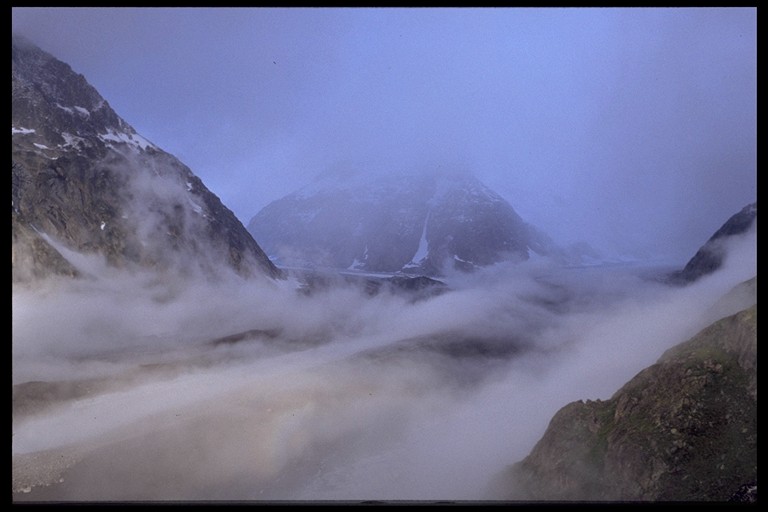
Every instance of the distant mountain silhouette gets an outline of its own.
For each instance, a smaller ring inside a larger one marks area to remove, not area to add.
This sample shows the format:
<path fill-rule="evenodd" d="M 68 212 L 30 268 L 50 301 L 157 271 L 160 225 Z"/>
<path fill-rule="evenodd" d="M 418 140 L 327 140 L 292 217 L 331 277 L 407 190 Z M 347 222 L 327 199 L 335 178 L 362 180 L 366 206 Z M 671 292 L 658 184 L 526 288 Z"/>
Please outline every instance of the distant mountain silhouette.
<path fill-rule="evenodd" d="M 451 269 L 469 270 L 507 260 L 526 261 L 531 253 L 554 254 L 557 250 L 550 239 L 523 221 L 509 203 L 470 174 L 462 172 L 401 173 L 372 177 L 349 169 L 322 174 L 311 184 L 267 205 L 248 224 L 248 229 L 277 264 L 286 266 L 334 268 L 374 272 L 399 272 L 438 276 Z"/>

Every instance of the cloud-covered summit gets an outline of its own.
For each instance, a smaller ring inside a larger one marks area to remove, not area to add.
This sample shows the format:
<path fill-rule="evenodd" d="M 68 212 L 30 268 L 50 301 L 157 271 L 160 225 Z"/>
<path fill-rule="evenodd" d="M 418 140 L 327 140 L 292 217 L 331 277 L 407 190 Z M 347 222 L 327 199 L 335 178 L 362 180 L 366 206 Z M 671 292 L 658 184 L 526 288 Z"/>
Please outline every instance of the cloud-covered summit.
<path fill-rule="evenodd" d="M 440 275 L 455 269 L 467 271 L 503 261 L 526 261 L 535 250 L 546 254 L 550 241 L 526 223 L 506 200 L 467 171 L 394 172 L 371 174 L 350 169 L 339 168 L 321 174 L 310 184 L 270 204 L 251 219 L 247 227 L 274 260 L 286 266 L 319 267 L 375 272 L 403 272 L 417 274 Z"/>

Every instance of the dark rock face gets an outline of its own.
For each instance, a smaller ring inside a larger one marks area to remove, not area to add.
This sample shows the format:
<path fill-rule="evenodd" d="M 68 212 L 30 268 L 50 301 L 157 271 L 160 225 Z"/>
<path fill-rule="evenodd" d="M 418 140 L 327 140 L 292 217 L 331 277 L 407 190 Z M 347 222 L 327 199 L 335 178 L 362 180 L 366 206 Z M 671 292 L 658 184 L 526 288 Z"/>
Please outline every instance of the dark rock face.
<path fill-rule="evenodd" d="M 725 255 L 724 240 L 731 236 L 744 233 L 749 230 L 756 218 L 756 202 L 746 206 L 740 211 L 727 220 L 696 253 L 681 271 L 675 273 L 670 277 L 670 281 L 675 284 L 688 284 L 720 268 L 724 260 Z"/>
<path fill-rule="evenodd" d="M 14 282 L 25 282 L 52 275 L 83 275 L 81 255 L 101 255 L 109 266 L 131 268 L 151 268 L 164 272 L 217 274 L 222 268 L 229 267 L 242 276 L 263 275 L 277 277 L 279 272 L 230 210 L 181 162 L 142 137 L 116 114 L 84 77 L 24 39 L 14 36 L 12 50 L 12 257 Z"/>
<path fill-rule="evenodd" d="M 554 416 L 545 434 L 526 458 L 511 467 L 502 478 L 507 498 L 529 500 L 575 500 L 710 501 L 747 500 L 756 492 L 757 451 L 756 370 L 756 304 L 736 314 L 719 320 L 689 340 L 667 351 L 656 364 L 642 371 L 606 401 L 581 401 L 568 404 Z"/>
<path fill-rule="evenodd" d="M 248 229 L 260 242 L 271 257 L 285 266 L 336 268 L 376 272 L 402 272 L 438 276 L 446 268 L 468 270 L 506 260 L 527 260 L 531 249 L 538 249 L 551 244 L 522 220 L 509 203 L 467 173 L 405 175 L 395 173 L 385 177 L 370 178 L 352 173 L 321 175 L 315 182 L 265 207 L 248 223 Z"/>

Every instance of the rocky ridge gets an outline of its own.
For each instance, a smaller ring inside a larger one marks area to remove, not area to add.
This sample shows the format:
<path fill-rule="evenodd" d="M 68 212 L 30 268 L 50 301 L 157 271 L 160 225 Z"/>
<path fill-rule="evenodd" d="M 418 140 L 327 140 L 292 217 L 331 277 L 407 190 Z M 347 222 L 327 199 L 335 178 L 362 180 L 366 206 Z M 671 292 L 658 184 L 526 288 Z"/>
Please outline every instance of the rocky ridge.
<path fill-rule="evenodd" d="M 87 275 L 100 265 L 130 269 L 153 269 L 162 273 L 219 275 L 225 267 L 243 276 L 265 275 L 275 278 L 281 274 L 238 220 L 187 166 L 140 135 L 116 113 L 82 75 L 25 39 L 14 34 L 12 52 L 12 272 L 14 282 L 30 282 L 53 275 L 76 276 Z"/>
<path fill-rule="evenodd" d="M 505 499 L 525 500 L 666 501 L 749 501 L 756 497 L 757 465 L 756 304 L 733 315 L 718 320 L 689 340 L 666 351 L 657 362 L 639 373 L 608 400 L 571 402 L 556 413 L 542 438 L 526 458 L 510 467 L 499 480 L 501 493 Z M 754 278 L 740 287 L 754 289 Z"/>
<path fill-rule="evenodd" d="M 747 232 L 756 222 L 756 202 L 747 205 L 727 220 L 706 242 L 687 263 L 683 269 L 672 274 L 669 278 L 671 283 L 684 285 L 693 282 L 705 275 L 710 274 L 720 268 L 723 263 L 726 253 L 725 242 L 730 237 Z"/>

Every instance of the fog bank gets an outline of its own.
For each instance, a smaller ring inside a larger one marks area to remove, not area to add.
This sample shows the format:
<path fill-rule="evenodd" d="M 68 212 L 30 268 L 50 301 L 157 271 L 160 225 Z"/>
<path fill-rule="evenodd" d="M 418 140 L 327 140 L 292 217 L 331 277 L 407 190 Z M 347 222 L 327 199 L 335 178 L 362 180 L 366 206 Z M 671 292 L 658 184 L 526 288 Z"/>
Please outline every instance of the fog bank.
<path fill-rule="evenodd" d="M 523 458 L 541 436 L 553 414 L 568 401 L 606 398 L 675 343 L 686 340 L 714 319 L 734 311 L 712 309 L 733 286 L 756 275 L 756 236 L 754 231 L 734 239 L 724 269 L 685 288 L 673 288 L 649 278 L 667 269 L 627 266 L 562 269 L 542 259 L 518 265 L 499 264 L 474 274 L 447 276 L 450 291 L 417 301 L 386 291 L 373 295 L 352 283 L 304 293 L 295 281 L 251 282 L 236 278 L 215 285 L 203 279 L 172 283 L 174 294 L 158 293 L 163 286 L 142 276 L 74 281 L 51 281 L 38 288 L 13 288 L 14 500 L 237 500 L 490 499 L 488 483 L 504 467 Z"/>

